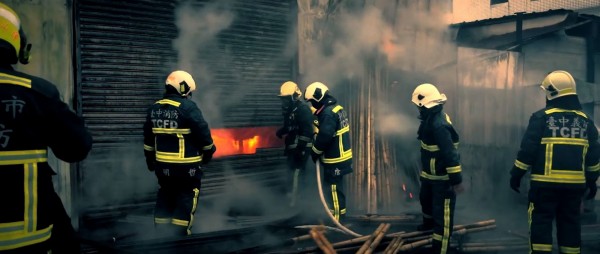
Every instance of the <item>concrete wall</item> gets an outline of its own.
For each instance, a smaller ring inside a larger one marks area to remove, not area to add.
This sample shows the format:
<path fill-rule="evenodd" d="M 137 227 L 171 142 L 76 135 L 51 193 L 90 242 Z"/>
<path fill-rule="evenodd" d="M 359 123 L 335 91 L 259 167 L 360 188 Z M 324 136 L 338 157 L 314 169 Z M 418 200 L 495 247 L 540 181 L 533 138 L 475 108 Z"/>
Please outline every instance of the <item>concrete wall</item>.
<path fill-rule="evenodd" d="M 68 0 L 3 0 L 3 2 L 15 10 L 20 17 L 22 26 L 25 31 L 29 41 L 32 45 L 30 65 L 14 65 L 17 70 L 46 79 L 56 85 L 64 101 L 71 105 L 72 101 L 74 88 L 72 54 L 72 20 L 71 9 L 72 1 Z M 71 172 L 69 164 L 58 160 L 52 156 L 50 160 L 50 166 L 59 174 L 54 177 L 56 191 L 61 197 L 67 211 L 71 212 L 71 197 L 73 188 L 71 188 Z"/>

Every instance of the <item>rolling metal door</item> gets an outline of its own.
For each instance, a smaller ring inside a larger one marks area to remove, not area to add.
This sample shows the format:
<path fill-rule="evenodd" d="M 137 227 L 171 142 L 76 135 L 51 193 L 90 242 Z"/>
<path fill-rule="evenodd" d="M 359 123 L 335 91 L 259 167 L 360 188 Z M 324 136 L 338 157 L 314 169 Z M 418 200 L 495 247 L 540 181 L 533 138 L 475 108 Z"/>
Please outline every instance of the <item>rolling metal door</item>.
<path fill-rule="evenodd" d="M 89 211 L 110 209 L 109 205 L 126 205 L 153 201 L 156 188 L 156 181 L 154 175 L 146 171 L 142 150 L 142 128 L 147 107 L 162 95 L 164 78 L 177 64 L 177 53 L 173 48 L 173 41 L 177 36 L 175 9 L 178 1 L 139 0 L 133 1 L 78 0 L 75 6 L 78 64 L 77 91 L 78 107 L 94 137 L 94 147 L 89 157 L 80 166 L 78 184 L 80 188 L 79 204 L 83 214 Z M 292 60 L 283 54 L 290 32 L 292 1 L 231 1 L 231 9 L 236 18 L 230 27 L 218 34 L 214 48 L 199 49 L 198 56 L 214 75 L 210 85 L 218 89 L 217 101 L 224 101 L 223 105 L 216 105 L 223 115 L 219 124 L 210 123 L 213 128 L 272 126 L 281 124 L 279 100 L 276 96 L 281 82 L 292 79 Z M 283 162 L 279 148 L 258 150 L 256 155 L 235 156 L 216 159 L 203 180 L 210 196 L 216 195 L 225 188 L 223 182 L 228 176 L 219 171 L 226 168 L 235 174 L 267 184 L 280 183 L 280 169 Z M 270 162 L 262 165 L 255 162 L 257 158 Z M 207 1 L 196 1 L 195 5 L 202 7 Z"/>

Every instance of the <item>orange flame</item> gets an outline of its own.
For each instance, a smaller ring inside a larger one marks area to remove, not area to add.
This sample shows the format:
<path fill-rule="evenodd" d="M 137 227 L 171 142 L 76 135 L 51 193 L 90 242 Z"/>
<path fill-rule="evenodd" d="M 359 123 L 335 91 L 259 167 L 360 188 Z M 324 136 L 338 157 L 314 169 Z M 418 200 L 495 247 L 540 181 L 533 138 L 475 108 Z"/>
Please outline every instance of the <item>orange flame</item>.
<path fill-rule="evenodd" d="M 235 128 L 231 128 L 211 129 L 212 138 L 217 150 L 214 156 L 215 158 L 220 157 L 236 155 L 253 154 L 260 148 L 269 148 L 282 146 L 283 142 L 275 137 L 275 133 L 278 127 L 272 126 L 267 127 L 257 127 Z"/>

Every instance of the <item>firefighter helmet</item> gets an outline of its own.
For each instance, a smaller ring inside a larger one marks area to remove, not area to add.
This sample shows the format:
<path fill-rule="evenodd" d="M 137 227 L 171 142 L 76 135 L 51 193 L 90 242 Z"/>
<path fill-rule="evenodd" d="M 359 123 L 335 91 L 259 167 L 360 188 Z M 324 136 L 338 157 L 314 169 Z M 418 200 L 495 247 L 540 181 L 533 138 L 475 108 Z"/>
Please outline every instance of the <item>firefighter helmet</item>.
<path fill-rule="evenodd" d="M 288 82 L 285 82 L 281 85 L 279 97 L 289 96 L 293 96 L 294 98 L 298 97 L 302 95 L 302 93 L 297 84 L 291 81 L 286 81 Z"/>
<path fill-rule="evenodd" d="M 447 99 L 445 94 L 441 94 L 437 88 L 433 85 L 428 83 L 424 83 L 416 87 L 412 95 L 412 102 L 419 107 L 431 108 L 438 105 L 444 104 Z"/>
<path fill-rule="evenodd" d="M 541 87 L 545 92 L 548 100 L 552 100 L 556 98 L 568 95 L 576 95 L 576 83 L 574 79 L 570 73 L 566 71 L 558 70 L 552 72 L 548 74 L 542 82 Z"/>
<path fill-rule="evenodd" d="M 177 70 L 172 72 L 166 79 L 166 84 L 175 88 L 179 92 L 181 96 L 188 96 L 192 92 L 196 90 L 196 85 L 194 80 L 191 75 L 187 72 L 181 70 Z"/>
<path fill-rule="evenodd" d="M 26 38 L 25 34 L 21 26 L 19 18 L 15 11 L 8 6 L 0 2 L 0 43 L 5 45 L 0 45 L 8 48 L 12 52 L 14 52 L 14 57 L 12 62 L 16 63 L 17 59 L 23 64 L 29 63 L 31 44 L 28 44 Z"/>
<path fill-rule="evenodd" d="M 313 82 L 306 88 L 305 95 L 305 100 L 309 101 L 312 100 L 316 102 L 320 102 L 325 96 L 328 92 L 329 90 L 327 86 L 320 82 Z"/>

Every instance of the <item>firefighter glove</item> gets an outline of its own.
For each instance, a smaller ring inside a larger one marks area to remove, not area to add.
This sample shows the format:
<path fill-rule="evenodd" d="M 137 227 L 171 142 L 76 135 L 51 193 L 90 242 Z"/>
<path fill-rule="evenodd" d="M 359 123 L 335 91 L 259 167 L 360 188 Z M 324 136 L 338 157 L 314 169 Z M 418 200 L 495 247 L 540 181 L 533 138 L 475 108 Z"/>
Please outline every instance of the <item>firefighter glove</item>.
<path fill-rule="evenodd" d="M 208 150 L 204 150 L 203 153 L 202 163 L 205 164 L 209 163 L 212 159 L 213 155 L 216 151 L 216 146 L 213 144 L 211 148 Z"/>
<path fill-rule="evenodd" d="M 311 157 L 314 163 L 316 163 L 320 156 L 320 155 L 316 153 L 313 151 L 311 153 Z"/>
<path fill-rule="evenodd" d="M 278 129 L 276 133 L 276 135 L 280 140 L 286 133 L 286 128 L 284 127 L 282 127 Z"/>
<path fill-rule="evenodd" d="M 156 161 L 150 160 L 146 160 L 147 167 L 149 171 L 155 171 L 157 167 L 157 165 Z"/>
<path fill-rule="evenodd" d="M 598 187 L 597 186 L 595 181 L 588 181 L 586 183 L 588 190 L 589 188 L 588 196 L 587 194 L 586 199 L 594 199 L 596 195 Z"/>
<path fill-rule="evenodd" d="M 520 190 L 519 190 L 521 182 L 521 177 L 515 176 L 511 176 L 510 181 L 510 186 L 515 192 L 520 193 Z"/>

